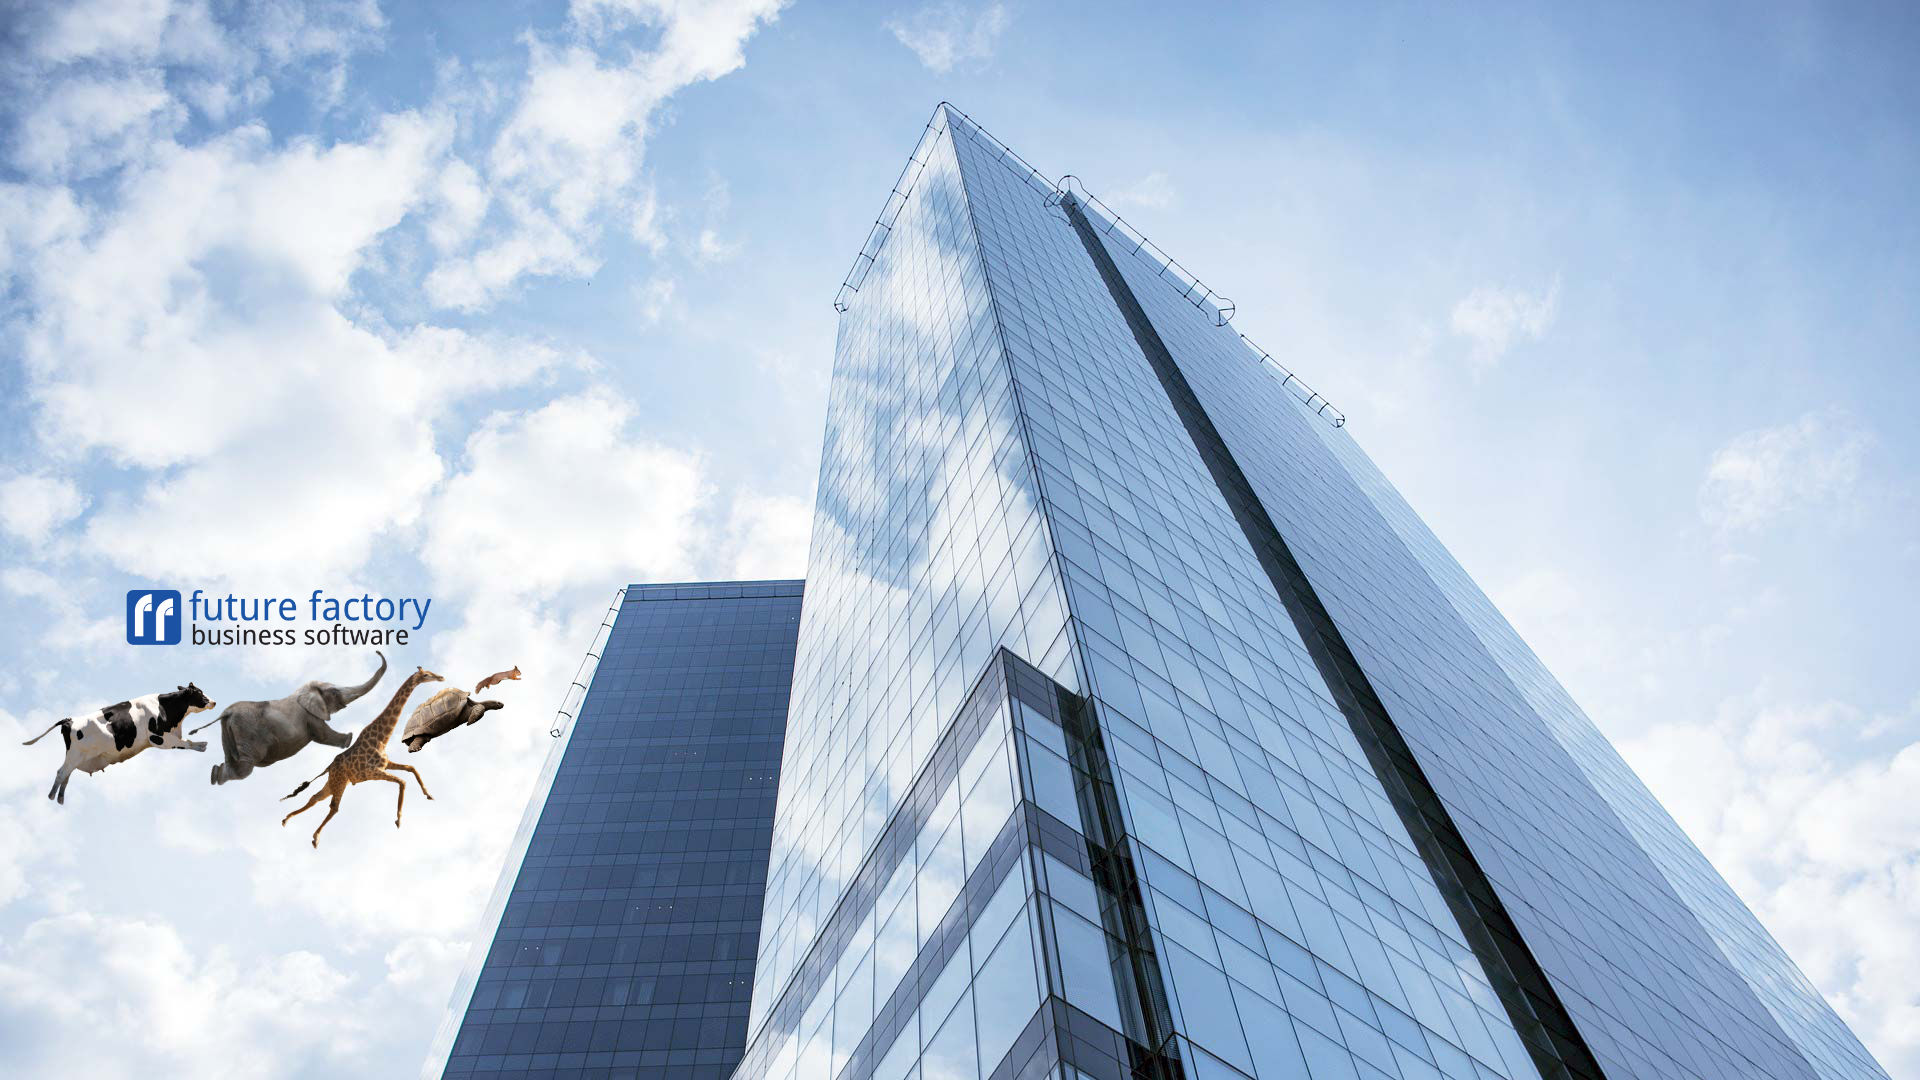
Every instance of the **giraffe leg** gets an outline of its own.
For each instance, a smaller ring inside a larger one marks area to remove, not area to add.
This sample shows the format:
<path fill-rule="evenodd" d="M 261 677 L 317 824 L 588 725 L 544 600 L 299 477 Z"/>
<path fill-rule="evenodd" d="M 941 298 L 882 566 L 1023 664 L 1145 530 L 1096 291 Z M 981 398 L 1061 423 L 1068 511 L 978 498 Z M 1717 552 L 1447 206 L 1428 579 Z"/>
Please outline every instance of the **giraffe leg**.
<path fill-rule="evenodd" d="M 404 805 L 405 783 L 401 777 L 388 773 L 375 774 L 396 784 L 399 788 L 396 806 L 396 816 L 395 820 L 396 828 L 400 827 L 402 810 Z"/>
<path fill-rule="evenodd" d="M 320 790 L 316 791 L 309 801 L 304 805 L 288 814 L 282 819 L 283 827 L 290 818 L 312 807 L 329 794 L 329 787 L 323 786 Z"/>
<path fill-rule="evenodd" d="M 399 769 L 411 773 L 421 788 L 423 793 L 429 800 L 434 799 L 427 790 L 421 777 L 416 768 L 405 764 L 389 761 L 387 766 L 392 769 Z"/>
<path fill-rule="evenodd" d="M 312 846 L 317 849 L 318 836 L 325 826 L 338 811 L 345 789 L 344 786 L 333 795 L 328 813 L 314 833 L 311 842 Z"/>

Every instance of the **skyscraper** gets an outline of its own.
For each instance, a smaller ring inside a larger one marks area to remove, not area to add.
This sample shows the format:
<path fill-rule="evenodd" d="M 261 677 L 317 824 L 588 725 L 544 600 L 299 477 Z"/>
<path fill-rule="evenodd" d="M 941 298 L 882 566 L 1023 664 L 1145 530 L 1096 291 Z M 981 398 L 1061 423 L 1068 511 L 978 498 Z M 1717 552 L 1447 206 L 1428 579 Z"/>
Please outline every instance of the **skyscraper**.
<path fill-rule="evenodd" d="M 498 922 L 490 948 L 478 950 L 436 1053 L 448 1078 L 611 1077 L 639 1080 L 720 1080 L 741 1058 L 802 592 L 798 580 L 631 586 L 625 590 L 562 753 L 536 792 L 522 827 L 525 857 L 507 868 L 488 923 Z"/>
<path fill-rule="evenodd" d="M 1227 327 L 1231 309 L 1074 185 L 1049 182 L 955 109 L 938 108 L 841 292 L 839 334 L 742 1080 L 1052 1077 L 1848 1078 L 1886 1075 L 1351 439 L 1339 412 Z"/>

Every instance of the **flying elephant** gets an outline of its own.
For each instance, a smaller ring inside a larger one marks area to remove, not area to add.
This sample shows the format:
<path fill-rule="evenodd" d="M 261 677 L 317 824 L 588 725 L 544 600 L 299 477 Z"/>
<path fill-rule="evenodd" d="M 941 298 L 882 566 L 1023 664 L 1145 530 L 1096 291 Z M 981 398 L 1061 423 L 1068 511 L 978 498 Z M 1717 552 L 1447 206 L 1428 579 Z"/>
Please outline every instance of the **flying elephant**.
<path fill-rule="evenodd" d="M 297 753 L 312 741 L 340 749 L 351 744 L 352 735 L 335 730 L 328 723 L 330 717 L 371 690 L 388 670 L 384 654 L 376 650 L 380 663 L 378 670 L 362 684 L 344 687 L 319 681 L 309 681 L 288 696 L 272 701 L 243 701 L 232 704 L 214 721 L 221 724 L 224 761 L 212 766 L 211 783 L 217 785 L 247 777 L 254 769 L 271 765 Z"/>

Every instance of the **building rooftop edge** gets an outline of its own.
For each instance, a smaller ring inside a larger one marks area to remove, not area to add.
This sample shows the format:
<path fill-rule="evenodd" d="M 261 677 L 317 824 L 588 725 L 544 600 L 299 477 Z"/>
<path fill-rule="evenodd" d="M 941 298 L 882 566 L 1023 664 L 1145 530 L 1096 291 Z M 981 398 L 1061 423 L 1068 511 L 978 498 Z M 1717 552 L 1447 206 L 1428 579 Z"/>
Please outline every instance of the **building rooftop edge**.
<path fill-rule="evenodd" d="M 788 591 L 801 591 L 804 586 L 804 579 L 741 579 L 737 580 L 686 581 L 676 582 L 630 583 L 625 588 L 628 599 L 642 598 L 635 595 L 671 590 L 678 592 L 736 590 L 751 588 L 767 590 L 771 594 L 784 594 Z M 676 598 L 689 598 L 684 595 Z"/>
<path fill-rule="evenodd" d="M 1062 210 L 1062 221 L 1068 221 L 1063 200 L 1093 211 L 1105 224 L 1104 233 L 1118 236 L 1132 247 L 1130 254 L 1149 263 L 1183 298 L 1211 317 L 1217 326 L 1226 327 L 1238 309 L 1233 301 L 1215 292 L 1094 195 L 1071 173 L 1054 181 L 948 100 L 938 102 L 833 300 L 835 311 L 845 314 L 891 235 L 898 215 L 913 193 L 931 156 L 931 145 L 944 134 L 950 139 L 956 125 L 997 155 L 999 162 L 1041 193 L 1047 206 Z M 1347 416 L 1269 352 L 1243 333 L 1235 334 L 1257 362 L 1268 367 L 1305 407 L 1338 429 L 1347 425 Z"/>

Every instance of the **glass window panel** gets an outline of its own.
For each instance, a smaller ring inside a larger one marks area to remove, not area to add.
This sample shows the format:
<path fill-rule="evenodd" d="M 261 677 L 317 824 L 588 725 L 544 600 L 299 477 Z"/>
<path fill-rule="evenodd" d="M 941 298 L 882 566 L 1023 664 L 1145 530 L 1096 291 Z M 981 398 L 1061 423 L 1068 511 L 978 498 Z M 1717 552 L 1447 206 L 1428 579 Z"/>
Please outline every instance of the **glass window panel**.
<path fill-rule="evenodd" d="M 878 1000 L 885 1001 L 910 967 L 918 949 L 916 930 L 916 903 L 909 897 L 897 905 L 893 913 L 882 926 L 877 938 L 875 949 L 875 992 Z"/>
<path fill-rule="evenodd" d="M 1214 941 L 1214 930 L 1206 920 L 1163 895 L 1155 894 L 1153 912 L 1163 933 L 1172 940 L 1178 942 L 1212 962 L 1217 962 L 1218 953 Z"/>
<path fill-rule="evenodd" d="M 952 1007 L 967 991 L 971 970 L 969 950 L 964 942 L 948 960 L 938 976 L 929 984 L 920 1004 L 920 1010 L 923 1020 L 923 1036 L 930 1039 L 936 1034 L 937 1026 Z"/>
<path fill-rule="evenodd" d="M 1244 1070 L 1251 1070 L 1252 1064 L 1226 977 L 1221 971 L 1177 944 L 1169 943 L 1159 952 L 1167 966 L 1179 1002 L 1180 1018 L 1185 1030 L 1201 1045 Z"/>
<path fill-rule="evenodd" d="M 1066 759 L 1029 740 L 1028 745 L 1028 769 L 1033 788 L 1029 795 L 1035 803 L 1061 821 L 1078 830 L 1081 826 L 1073 773 L 1071 767 Z"/>
<path fill-rule="evenodd" d="M 1024 919 L 1011 927 L 976 976 L 974 998 L 978 1014 L 980 1055 L 983 1071 L 990 1071 L 1009 1050 L 1041 1002 L 1030 933 Z"/>
<path fill-rule="evenodd" d="M 917 881 L 918 904 L 921 944 L 937 928 L 954 900 L 959 894 L 962 884 L 962 852 L 960 828 L 954 827 L 947 830 L 928 850 Z"/>
<path fill-rule="evenodd" d="M 916 1012 L 909 1017 L 891 1045 L 881 1057 L 874 1071 L 873 1080 L 908 1080 L 917 1073 L 920 1047 Z"/>
<path fill-rule="evenodd" d="M 979 1080 L 980 1073 L 971 996 L 962 999 L 952 1011 L 943 1028 L 933 1036 L 922 1058 L 922 1080 Z"/>
<path fill-rule="evenodd" d="M 1352 1058 L 1344 1046 L 1306 1026 L 1296 1026 L 1295 1032 L 1303 1055 L 1307 1063 L 1307 1074 L 1317 1080 L 1359 1080 Z"/>
<path fill-rule="evenodd" d="M 872 952 L 865 953 L 840 994 L 834 1013 L 834 1042 L 836 1059 L 843 1060 L 852 1054 L 872 1020 L 874 1003 L 872 965 Z"/>
<path fill-rule="evenodd" d="M 1049 855 L 1043 855 L 1046 870 L 1048 891 L 1053 898 L 1065 904 L 1092 922 L 1099 923 L 1102 917 L 1101 906 L 1097 889 L 1092 879 Z"/>
<path fill-rule="evenodd" d="M 997 887 L 993 895 L 974 918 L 969 935 L 974 943 L 975 963 L 985 962 L 987 946 L 1004 933 L 1006 927 L 1011 921 L 1025 914 L 1027 891 L 1025 883 L 1025 863 L 1021 862 L 1014 867 Z"/>
<path fill-rule="evenodd" d="M 1304 1059 L 1291 1025 L 1284 1011 L 1261 996 L 1234 982 L 1230 988 L 1239 1011 L 1258 1080 L 1289 1080 L 1304 1075 Z"/>
<path fill-rule="evenodd" d="M 966 848 L 965 870 L 970 875 L 1012 814 L 1015 803 L 1015 791 L 1010 771 L 1004 757 L 1005 741 L 996 744 L 996 753 L 964 799 L 962 805 L 962 823 Z"/>
<path fill-rule="evenodd" d="M 1192 863 L 1176 811 L 1171 801 L 1139 785 L 1130 785 L 1127 792 L 1128 817 L 1132 832 L 1164 858 L 1181 867 L 1190 867 Z"/>
<path fill-rule="evenodd" d="M 1056 902 L 1052 907 L 1052 915 L 1060 958 L 1060 970 L 1064 982 L 1063 995 L 1069 1002 L 1116 1030 L 1125 1030 L 1116 991 L 1107 935 L 1097 926 L 1073 913 Z"/>

